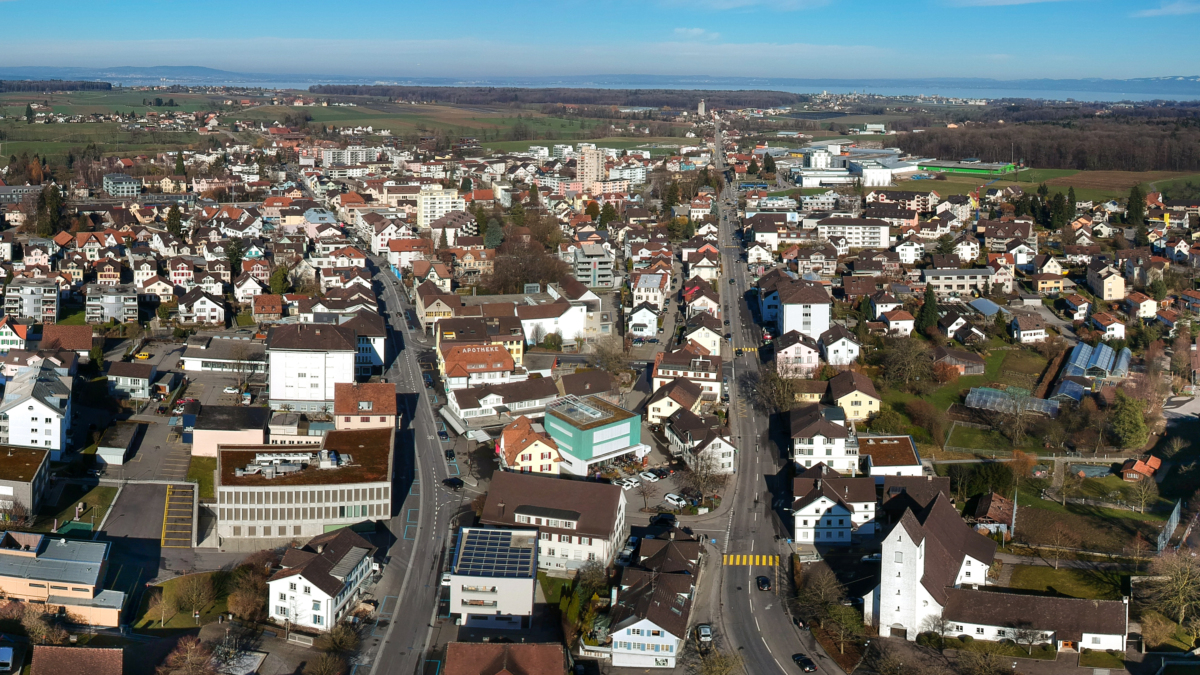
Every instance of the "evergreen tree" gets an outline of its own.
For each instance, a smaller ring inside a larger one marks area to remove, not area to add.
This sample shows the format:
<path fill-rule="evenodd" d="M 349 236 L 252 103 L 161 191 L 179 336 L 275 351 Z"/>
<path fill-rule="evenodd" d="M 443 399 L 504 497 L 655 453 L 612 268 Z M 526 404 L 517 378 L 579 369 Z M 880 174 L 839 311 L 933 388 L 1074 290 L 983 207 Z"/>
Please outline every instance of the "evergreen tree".
<path fill-rule="evenodd" d="M 232 277 L 235 278 L 241 274 L 242 262 L 244 254 L 244 246 L 241 239 L 235 238 L 230 241 L 227 250 L 227 261 L 230 264 Z"/>
<path fill-rule="evenodd" d="M 954 252 L 954 238 L 949 234 L 945 234 L 938 237 L 936 251 L 938 254 L 947 255 Z"/>
<path fill-rule="evenodd" d="M 1142 247 L 1149 246 L 1150 243 L 1148 235 L 1148 229 L 1144 222 L 1142 222 L 1136 226 L 1135 233 L 1135 245 L 1138 247 Z"/>
<path fill-rule="evenodd" d="M 497 249 L 503 242 L 504 236 L 503 227 L 494 219 L 490 219 L 488 224 L 484 238 L 484 245 L 486 249 Z"/>
<path fill-rule="evenodd" d="M 1120 448 L 1134 448 L 1139 447 L 1146 442 L 1148 430 L 1144 418 L 1144 409 L 1141 401 L 1128 396 L 1122 391 L 1118 391 L 1113 413 L 1110 419 L 1112 436 Z"/>
<path fill-rule="evenodd" d="M 1073 220 L 1077 210 L 1077 197 L 1073 186 L 1071 186 L 1068 191 L 1067 198 L 1071 219 Z"/>
<path fill-rule="evenodd" d="M 599 220 L 600 225 L 598 226 L 602 229 L 607 229 L 608 224 L 618 219 L 618 215 L 615 208 L 611 203 L 606 203 L 601 210 Z"/>
<path fill-rule="evenodd" d="M 27 124 L 32 124 L 35 116 L 31 103 L 27 103 L 27 105 L 25 113 Z"/>
<path fill-rule="evenodd" d="M 463 192 L 468 192 L 472 191 L 473 187 L 473 183 L 469 177 L 464 177 L 461 182 L 459 190 Z"/>
<path fill-rule="evenodd" d="M 1037 192 L 1038 196 L 1044 201 L 1048 197 L 1049 193 L 1049 189 L 1044 182 L 1038 186 Z"/>
<path fill-rule="evenodd" d="M 509 211 L 509 216 L 510 220 L 514 226 L 523 226 L 525 223 L 525 208 L 519 203 L 515 203 Z"/>
<path fill-rule="evenodd" d="M 1140 187 L 1136 185 L 1131 188 L 1127 202 L 1126 223 L 1134 227 L 1138 227 L 1144 224 L 1145 208 L 1145 196 Z"/>
<path fill-rule="evenodd" d="M 58 233 L 61 229 L 62 218 L 63 198 L 57 187 L 53 184 L 45 187 L 37 197 L 37 208 L 36 231 L 39 236 L 50 237 Z"/>
<path fill-rule="evenodd" d="M 663 201 L 663 205 L 665 209 L 669 209 L 679 204 L 680 198 L 680 190 L 677 183 L 672 182 L 667 189 Z"/>
<path fill-rule="evenodd" d="M 440 251 L 448 248 L 447 233 L 446 229 L 442 229 L 440 238 L 437 247 Z"/>
<path fill-rule="evenodd" d="M 538 186 L 532 185 L 530 188 L 528 198 L 528 202 L 531 208 L 537 207 L 540 199 L 540 195 L 538 190 Z"/>
<path fill-rule="evenodd" d="M 1004 313 L 998 310 L 995 315 L 994 324 L 994 329 L 997 335 L 1002 336 L 1007 336 L 1007 322 L 1006 324 Z"/>
<path fill-rule="evenodd" d="M 166 222 L 166 227 L 169 233 L 176 236 L 182 236 L 182 228 L 181 213 L 177 205 L 173 204 L 168 212 Z"/>
<path fill-rule="evenodd" d="M 763 166 L 763 170 L 768 173 L 774 173 L 776 170 L 776 166 L 774 158 L 770 154 L 766 154 L 764 157 Z"/>
<path fill-rule="evenodd" d="M 1148 293 L 1157 301 L 1161 301 L 1165 299 L 1167 295 L 1167 286 L 1161 278 L 1156 278 L 1148 287 Z"/>
<path fill-rule="evenodd" d="M 270 277 L 270 290 L 272 294 L 279 295 L 286 293 L 289 289 L 288 268 L 280 263 L 272 273 Z"/>
<path fill-rule="evenodd" d="M 936 325 L 939 318 L 938 313 L 936 296 L 932 285 L 927 283 L 924 298 L 924 303 L 920 309 L 914 323 L 915 330 L 920 334 L 924 335 L 928 328 Z"/>
<path fill-rule="evenodd" d="M 747 173 L 752 175 L 756 175 L 760 173 L 760 168 L 756 160 L 752 159 L 747 169 Z"/>

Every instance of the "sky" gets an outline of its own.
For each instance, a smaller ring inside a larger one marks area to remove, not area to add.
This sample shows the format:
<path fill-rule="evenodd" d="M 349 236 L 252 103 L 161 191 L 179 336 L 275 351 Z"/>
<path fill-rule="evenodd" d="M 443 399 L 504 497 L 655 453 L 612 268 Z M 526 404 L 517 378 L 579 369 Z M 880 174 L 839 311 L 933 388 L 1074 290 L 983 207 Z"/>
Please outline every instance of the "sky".
<path fill-rule="evenodd" d="M 220 0 L 194 3 L 171 0 L 58 0 L 48 15 L 44 0 L 0 0 L 0 66 L 201 66 L 248 73 L 340 75 L 359 77 L 509 77 L 612 74 L 821 78 L 987 77 L 992 78 L 1126 78 L 1200 75 L 1200 0 L 611 0 L 536 2 L 521 0 L 355 0 L 351 2 Z"/>

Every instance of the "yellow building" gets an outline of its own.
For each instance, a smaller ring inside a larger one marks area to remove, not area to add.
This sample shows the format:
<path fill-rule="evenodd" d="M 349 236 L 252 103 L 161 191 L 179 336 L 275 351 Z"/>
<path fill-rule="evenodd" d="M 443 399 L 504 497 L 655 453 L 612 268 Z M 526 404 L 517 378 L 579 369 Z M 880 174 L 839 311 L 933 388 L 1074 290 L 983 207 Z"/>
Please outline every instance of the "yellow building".
<path fill-rule="evenodd" d="M 532 422 L 526 416 L 520 416 L 503 429 L 497 448 L 497 453 L 502 469 L 520 473 L 536 473 L 554 475 L 559 474 L 559 464 L 562 460 L 557 443 L 539 428 L 535 428 Z"/>
<path fill-rule="evenodd" d="M 879 412 L 881 400 L 877 393 L 871 380 L 863 374 L 852 371 L 843 371 L 829 381 L 829 392 L 832 402 L 842 408 L 848 420 L 855 421 L 868 419 L 875 414 Z"/>

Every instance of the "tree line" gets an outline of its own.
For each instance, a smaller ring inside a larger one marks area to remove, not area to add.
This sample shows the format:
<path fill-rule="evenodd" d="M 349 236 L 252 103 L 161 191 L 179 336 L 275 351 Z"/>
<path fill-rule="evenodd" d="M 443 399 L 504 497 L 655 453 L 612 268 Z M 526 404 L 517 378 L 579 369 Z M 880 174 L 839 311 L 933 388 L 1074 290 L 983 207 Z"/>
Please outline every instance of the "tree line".
<path fill-rule="evenodd" d="M 1200 171 L 1200 126 L 1189 119 L 1141 120 L 1123 117 L 1118 119 L 1081 120 L 1064 123 L 1043 123 L 951 129 L 931 129 L 919 134 L 903 134 L 895 140 L 905 152 L 920 156 L 950 158 L 977 157 L 986 162 L 1006 162 L 1014 158 L 1036 167 L 1059 169 L 1139 171 Z"/>
<path fill-rule="evenodd" d="M 693 110 L 702 98 L 710 108 L 723 107 L 771 107 L 791 105 L 804 101 L 807 96 L 777 91 L 751 91 L 634 89 L 475 87 L 440 87 L 361 85 L 314 85 L 308 89 L 312 94 L 338 96 L 374 96 L 407 100 L 434 101 L 459 105 L 560 104 L 669 107 Z"/>
<path fill-rule="evenodd" d="M 0 80 L 0 92 L 35 92 L 58 91 L 107 91 L 112 89 L 112 84 L 107 82 L 72 81 L 54 80 Z"/>

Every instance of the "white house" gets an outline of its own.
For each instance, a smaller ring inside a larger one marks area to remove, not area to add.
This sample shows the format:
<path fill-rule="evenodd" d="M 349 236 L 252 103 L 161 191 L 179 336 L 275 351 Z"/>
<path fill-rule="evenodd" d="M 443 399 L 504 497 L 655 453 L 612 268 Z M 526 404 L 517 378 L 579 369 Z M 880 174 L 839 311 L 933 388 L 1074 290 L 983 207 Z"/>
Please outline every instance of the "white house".
<path fill-rule="evenodd" d="M 223 299 L 208 293 L 199 288 L 193 288 L 178 299 L 179 320 L 184 323 L 197 323 L 223 325 L 225 321 L 225 305 Z"/>
<path fill-rule="evenodd" d="M 818 337 L 830 328 L 830 324 L 832 304 L 828 294 L 820 285 L 798 281 L 779 289 L 780 316 L 779 331 L 783 333 L 794 330 L 814 338 Z"/>
<path fill-rule="evenodd" d="M 651 338 L 657 335 L 659 311 L 649 303 L 640 303 L 629 314 L 629 331 L 634 337 Z"/>
<path fill-rule="evenodd" d="M 924 243 L 917 239 L 912 237 L 899 244 L 893 249 L 898 253 L 900 264 L 910 265 L 914 264 L 925 256 L 925 247 Z"/>
<path fill-rule="evenodd" d="M 1157 303 L 1154 299 L 1140 292 L 1135 291 L 1128 294 L 1125 299 L 1125 304 L 1127 312 L 1131 317 L 1136 317 L 1146 319 L 1150 319 L 1154 318 L 1158 310 Z"/>
<path fill-rule="evenodd" d="M 818 341 L 821 351 L 821 355 L 827 363 L 836 366 L 847 366 L 856 361 L 861 349 L 861 345 L 852 333 L 850 333 L 844 326 L 836 325 L 820 335 Z"/>
<path fill-rule="evenodd" d="M 1091 324 L 1098 330 L 1104 331 L 1106 339 L 1124 339 L 1125 335 L 1125 325 L 1108 313 L 1099 312 L 1094 314 L 1090 317 Z"/>
<path fill-rule="evenodd" d="M 905 310 L 899 309 L 883 313 L 882 317 L 886 325 L 889 334 L 904 336 L 909 336 L 914 329 L 915 323 L 915 318 Z"/>
<path fill-rule="evenodd" d="M 869 296 L 874 320 L 881 320 L 884 314 L 902 308 L 904 304 L 889 293 L 881 290 Z"/>
<path fill-rule="evenodd" d="M 59 375 L 48 361 L 42 361 L 19 371 L 6 385 L 0 407 L 0 445 L 9 445 L 40 448 L 49 451 L 51 460 L 58 461 L 68 444 L 71 421 L 73 377 L 66 375 Z"/>
<path fill-rule="evenodd" d="M 876 498 L 874 480 L 868 477 L 846 478 L 821 463 L 799 474 L 793 481 L 793 503 L 791 508 L 794 520 L 795 541 L 800 544 L 823 546 L 850 546 L 855 535 L 869 535 L 874 533 Z"/>
<path fill-rule="evenodd" d="M 859 464 L 856 434 L 852 423 L 846 420 L 844 412 L 839 407 L 817 404 L 807 404 L 790 410 L 791 437 L 793 441 L 792 458 L 798 467 L 810 468 L 817 464 L 824 464 L 835 471 L 839 469 L 851 475 L 857 474 Z"/>
<path fill-rule="evenodd" d="M 903 476 L 918 477 L 923 475 L 923 469 L 918 452 L 911 436 L 858 436 L 858 454 L 860 458 L 860 468 L 863 474 L 873 477 L 876 485 L 882 485 L 886 476 Z"/>
<path fill-rule="evenodd" d="M 747 262 L 751 264 L 762 264 L 771 263 L 774 259 L 774 254 L 766 245 L 759 243 L 754 243 L 747 251 Z"/>
<path fill-rule="evenodd" d="M 690 468 L 703 467 L 712 472 L 729 474 L 735 471 L 736 451 L 729 428 L 722 425 L 717 417 L 708 415 L 702 417 L 686 408 L 681 408 L 671 415 L 666 425 L 666 435 L 673 455 L 682 459 Z"/>
<path fill-rule="evenodd" d="M 1043 319 L 1038 315 L 1026 313 L 1020 313 L 1012 319 L 1010 326 L 1014 339 L 1023 344 L 1037 343 L 1043 341 L 1048 337 Z"/>
<path fill-rule="evenodd" d="M 370 578 L 375 547 L 347 527 L 312 538 L 303 548 L 286 548 L 281 563 L 281 568 L 268 581 L 269 616 L 277 622 L 323 631 L 330 630 L 347 614 L 357 606 L 362 587 Z"/>
<path fill-rule="evenodd" d="M 817 340 L 796 331 L 791 331 L 776 338 L 773 344 L 776 368 L 779 375 L 786 378 L 802 378 L 811 377 L 820 366 L 820 347 Z"/>
<path fill-rule="evenodd" d="M 335 396 L 335 384 L 353 382 L 355 378 L 355 358 L 357 343 L 355 331 L 350 327 L 321 324 L 293 324 L 275 327 L 268 337 L 267 353 L 270 390 L 270 404 L 274 409 L 286 405 L 299 412 L 318 412 L 331 409 Z"/>

